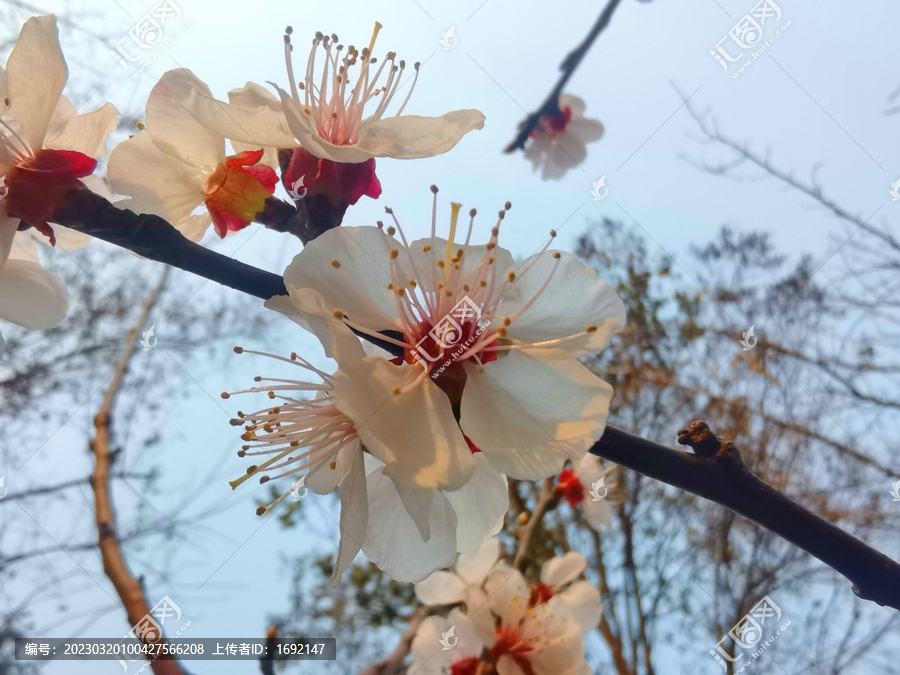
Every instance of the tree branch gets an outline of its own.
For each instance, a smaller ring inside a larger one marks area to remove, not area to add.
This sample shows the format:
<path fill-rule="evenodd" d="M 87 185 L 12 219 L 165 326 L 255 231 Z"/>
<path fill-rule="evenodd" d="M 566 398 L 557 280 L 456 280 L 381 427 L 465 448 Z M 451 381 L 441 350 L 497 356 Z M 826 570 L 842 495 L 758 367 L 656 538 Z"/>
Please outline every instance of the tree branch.
<path fill-rule="evenodd" d="M 379 662 L 370 665 L 360 671 L 359 675 L 399 675 L 405 671 L 404 661 L 411 649 L 412 642 L 421 624 L 432 612 L 427 606 L 420 606 L 409 616 L 409 626 L 402 636 L 400 642 L 391 654 Z"/>
<path fill-rule="evenodd" d="M 601 438 L 591 449 L 591 453 L 650 477 L 699 495 L 749 519 L 809 553 L 850 580 L 856 596 L 900 610 L 900 564 L 838 527 L 806 509 L 753 474 L 744 463 L 736 446 L 731 441 L 720 441 L 703 422 L 695 421 L 679 433 L 679 443 L 691 446 L 696 454 L 680 452 L 609 425 Z"/>
<path fill-rule="evenodd" d="M 519 126 L 519 132 L 514 140 L 503 151 L 509 153 L 519 149 L 523 149 L 530 135 L 539 125 L 542 118 L 547 115 L 555 115 L 560 113 L 558 102 L 559 97 L 564 87 L 575 71 L 594 41 L 608 25 L 614 11 L 622 0 L 610 0 L 583 42 L 567 55 L 560 67 L 562 74 L 556 84 L 538 110 L 528 116 Z"/>
<path fill-rule="evenodd" d="M 139 333 L 165 284 L 169 271 L 167 267 L 158 284 L 144 302 L 140 316 L 127 335 L 125 346 L 116 365 L 115 371 L 94 419 L 95 435 L 90 444 L 95 460 L 95 467 L 91 482 L 94 491 L 97 529 L 104 572 L 111 581 L 126 610 L 130 625 L 136 624 L 142 617 L 150 614 L 150 609 L 140 582 L 131 575 L 119 545 L 115 529 L 115 517 L 109 489 L 110 470 L 114 453 L 110 450 L 110 429 L 109 420 L 113 404 L 130 358 L 134 352 Z M 166 657 L 161 657 L 151 662 L 152 671 L 157 675 L 182 675 L 182 670 L 176 661 Z M 147 642 L 153 643 L 165 641 L 161 634 L 157 639 L 147 638 Z"/>
<path fill-rule="evenodd" d="M 119 209 L 102 197 L 87 190 L 73 190 L 66 195 L 66 204 L 54 213 L 52 221 L 129 250 L 146 258 L 185 270 L 216 282 L 262 299 L 287 294 L 281 276 L 261 270 L 210 250 L 184 237 L 177 229 L 160 217 L 153 215 L 138 215 L 126 209 Z"/>

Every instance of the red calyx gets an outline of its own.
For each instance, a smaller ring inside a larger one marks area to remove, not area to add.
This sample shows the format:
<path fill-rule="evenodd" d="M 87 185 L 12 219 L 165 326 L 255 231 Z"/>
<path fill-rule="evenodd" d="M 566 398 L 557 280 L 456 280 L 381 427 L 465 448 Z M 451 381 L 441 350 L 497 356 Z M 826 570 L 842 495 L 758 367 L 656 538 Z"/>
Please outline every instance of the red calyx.
<path fill-rule="evenodd" d="M 296 184 L 298 193 L 301 187 L 309 195 L 324 194 L 335 202 L 353 206 L 363 195 L 377 200 L 382 191 L 380 182 L 375 173 L 375 158 L 357 164 L 341 163 L 317 157 L 302 148 L 295 148 L 292 153 L 288 167 L 284 175 L 284 181 L 287 187 L 291 188 Z"/>
<path fill-rule="evenodd" d="M 75 151 L 42 149 L 24 161 L 16 165 L 8 179 L 8 214 L 34 227 L 48 238 L 53 246 L 56 242 L 55 234 L 48 221 L 52 219 L 53 213 L 65 203 L 65 196 L 70 190 L 87 189 L 79 179 L 92 174 L 97 165 L 97 160 Z"/>
<path fill-rule="evenodd" d="M 553 597 L 554 593 L 552 589 L 541 581 L 531 588 L 528 606 L 531 607 L 548 602 Z"/>
<path fill-rule="evenodd" d="M 563 495 L 573 509 L 583 502 L 585 497 L 585 490 L 574 471 L 567 469 L 559 473 L 558 480 L 557 491 Z"/>
<path fill-rule="evenodd" d="M 237 231 L 246 227 L 265 206 L 265 201 L 274 191 L 278 178 L 273 168 L 265 165 L 257 165 L 263 155 L 263 150 L 242 152 L 227 158 L 225 162 L 218 165 L 207 181 L 205 188 L 207 197 L 205 203 L 214 223 L 217 234 L 223 238 L 228 231 Z"/>

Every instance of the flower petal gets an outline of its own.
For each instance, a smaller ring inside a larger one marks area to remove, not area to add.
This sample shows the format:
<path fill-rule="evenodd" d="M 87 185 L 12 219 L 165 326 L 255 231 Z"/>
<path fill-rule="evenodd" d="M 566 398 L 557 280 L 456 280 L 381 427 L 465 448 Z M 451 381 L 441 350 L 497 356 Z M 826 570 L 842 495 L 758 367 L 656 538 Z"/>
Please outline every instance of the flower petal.
<path fill-rule="evenodd" d="M 562 589 L 565 585 L 579 577 L 587 567 L 587 562 L 581 554 L 575 551 L 570 551 L 561 557 L 556 557 L 549 560 L 543 565 L 541 572 L 541 581 L 555 591 Z"/>
<path fill-rule="evenodd" d="M 65 287 L 61 279 L 48 271 L 37 263 L 25 260 L 8 259 L 0 272 L 0 318 L 32 330 L 45 330 L 58 325 L 65 317 L 68 307 Z"/>
<path fill-rule="evenodd" d="M 394 464 L 389 473 L 395 481 L 405 481 L 408 485 L 444 489 L 458 489 L 471 477 L 475 463 L 454 416 L 448 397 L 428 377 L 406 391 L 421 371 L 417 366 L 397 366 L 383 359 L 368 357 L 358 361 L 339 360 L 339 368 L 334 377 L 334 399 L 337 406 L 353 421 L 362 444 L 375 456 L 389 465 Z"/>
<path fill-rule="evenodd" d="M 369 518 L 369 504 L 363 454 L 358 447 L 348 454 L 351 464 L 339 485 L 339 496 L 341 503 L 339 548 L 333 572 L 329 581 L 329 585 L 337 585 L 343 572 L 352 562 L 366 538 Z"/>
<path fill-rule="evenodd" d="M 611 285 L 573 254 L 560 252 L 560 259 L 553 258 L 556 252 L 546 251 L 529 258 L 512 268 L 517 277 L 497 307 L 497 315 L 513 317 L 540 292 L 538 298 L 506 329 L 509 339 L 526 343 L 563 340 L 557 347 L 578 355 L 593 353 L 605 347 L 613 334 L 624 328 L 626 317 L 624 305 Z M 549 277 L 549 282 L 544 291 L 539 291 Z"/>
<path fill-rule="evenodd" d="M 41 149 L 52 116 L 67 80 L 67 68 L 58 40 L 56 18 L 53 14 L 28 18 L 23 26 L 15 46 L 9 56 L 6 67 L 7 81 L 7 96 L 10 101 L 10 112 L 19 123 L 26 139 L 34 150 Z"/>
<path fill-rule="evenodd" d="M 225 149 L 224 136 L 201 123 L 183 104 L 195 92 L 212 97 L 208 86 L 188 69 L 176 69 L 165 72 L 150 94 L 146 106 L 147 131 L 155 144 L 165 153 L 177 158 L 194 167 L 213 167 L 225 160 Z"/>
<path fill-rule="evenodd" d="M 187 221 L 194 209 L 204 202 L 203 187 L 207 177 L 205 172 L 161 151 L 147 133 L 141 133 L 115 146 L 111 154 L 107 168 L 109 182 L 116 193 L 129 196 L 132 200 L 116 205 L 140 213 L 149 213 L 157 215 L 175 224 Z"/>
<path fill-rule="evenodd" d="M 118 111 L 114 105 L 107 103 L 95 110 L 84 114 L 78 114 L 70 102 L 63 96 L 59 100 L 49 125 L 47 137 L 43 147 L 54 149 L 74 151 L 96 158 L 106 154 L 106 141 L 108 136 L 116 128 Z"/>
<path fill-rule="evenodd" d="M 7 216 L 4 208 L 0 212 L 0 272 L 10 255 L 16 236 L 19 223 L 19 219 L 15 218 L 11 218 Z"/>
<path fill-rule="evenodd" d="M 501 530 L 509 505 L 509 496 L 506 477 L 497 471 L 482 454 L 474 455 L 475 469 L 470 480 L 457 490 L 444 492 L 453 506 L 458 518 L 457 541 L 457 549 L 462 553 L 456 567 L 460 571 L 460 563 L 466 570 L 468 563 L 468 558 L 463 562 L 465 554 L 474 555 L 478 553 L 482 545 L 490 541 L 492 537 Z M 484 570 L 485 577 L 488 570 Z"/>
<path fill-rule="evenodd" d="M 518 570 L 507 567 L 503 567 L 492 572 L 485 583 L 485 590 L 491 610 L 499 617 L 503 623 L 510 624 L 514 623 L 526 607 L 529 597 L 529 590 L 526 580 Z"/>
<path fill-rule="evenodd" d="M 561 613 L 568 613 L 581 626 L 582 632 L 586 633 L 597 627 L 602 613 L 602 604 L 599 590 L 588 581 L 580 581 L 554 595 L 549 601 L 550 608 Z"/>
<path fill-rule="evenodd" d="M 494 537 L 485 540 L 475 553 L 461 553 L 458 557 L 455 567 L 457 574 L 469 584 L 481 585 L 485 580 L 499 558 L 500 554 L 500 540 Z"/>
<path fill-rule="evenodd" d="M 470 131 L 483 129 L 485 116 L 479 110 L 458 110 L 449 112 L 439 117 L 425 117 L 412 115 L 388 117 L 369 123 L 363 122 L 357 148 L 366 152 L 372 157 L 386 156 L 398 159 L 414 159 L 434 156 L 449 151 Z M 331 159 L 335 161 L 347 161 L 340 158 L 340 148 Z"/>
<path fill-rule="evenodd" d="M 456 555 L 455 535 L 457 519 L 449 502 L 441 493 L 436 493 L 429 516 L 431 537 L 427 543 L 420 537 L 416 526 L 403 505 L 392 480 L 384 474 L 381 467 L 368 474 L 369 527 L 363 550 L 368 558 L 396 581 L 416 583 L 424 579 L 435 570 L 450 567 Z"/>
<path fill-rule="evenodd" d="M 284 273 L 286 287 L 311 288 L 317 290 L 323 298 L 328 315 L 339 309 L 355 324 L 379 330 L 399 329 L 396 299 L 387 286 L 391 283 L 390 266 L 390 249 L 397 246 L 397 242 L 379 228 L 369 227 L 339 227 L 326 231 L 306 246 L 290 263 Z"/>
<path fill-rule="evenodd" d="M 294 148 L 296 144 L 280 107 L 264 99 L 259 92 L 260 87 L 249 82 L 244 88 L 228 93 L 233 103 L 227 104 L 212 97 L 208 90 L 195 89 L 183 102 L 185 109 L 204 126 L 221 136 L 231 140 L 249 144 L 257 148 Z"/>
<path fill-rule="evenodd" d="M 431 574 L 424 580 L 415 585 L 415 593 L 420 602 L 425 605 L 432 606 L 450 605 L 462 602 L 465 597 L 465 584 L 461 578 L 451 572 L 440 570 Z"/>
<path fill-rule="evenodd" d="M 559 473 L 566 459 L 578 460 L 603 433 L 612 393 L 612 388 L 565 351 L 551 349 L 524 349 L 513 351 L 481 368 L 465 363 L 467 378 L 461 403 L 460 426 L 498 471 L 516 479 L 535 480 Z"/>

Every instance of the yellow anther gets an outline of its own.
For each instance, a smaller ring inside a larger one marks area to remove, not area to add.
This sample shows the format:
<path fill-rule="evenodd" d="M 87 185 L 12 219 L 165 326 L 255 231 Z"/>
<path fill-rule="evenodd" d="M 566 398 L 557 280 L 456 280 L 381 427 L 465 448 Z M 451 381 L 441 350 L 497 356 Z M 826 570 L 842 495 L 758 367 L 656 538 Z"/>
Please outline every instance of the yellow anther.
<path fill-rule="evenodd" d="M 331 266 L 336 269 L 341 267 L 341 263 L 337 260 L 335 259 L 331 261 Z"/>
<path fill-rule="evenodd" d="M 594 332 L 597 330 L 597 326 L 595 326 L 591 325 L 593 326 L 588 326 L 585 330 L 585 332 L 590 333 Z"/>
<path fill-rule="evenodd" d="M 395 259 L 399 256 L 399 252 L 397 248 L 391 248 L 390 251 L 390 259 Z"/>
<path fill-rule="evenodd" d="M 341 320 L 343 319 L 345 315 L 344 314 L 341 310 L 337 309 L 333 311 L 333 316 L 337 319 Z"/>

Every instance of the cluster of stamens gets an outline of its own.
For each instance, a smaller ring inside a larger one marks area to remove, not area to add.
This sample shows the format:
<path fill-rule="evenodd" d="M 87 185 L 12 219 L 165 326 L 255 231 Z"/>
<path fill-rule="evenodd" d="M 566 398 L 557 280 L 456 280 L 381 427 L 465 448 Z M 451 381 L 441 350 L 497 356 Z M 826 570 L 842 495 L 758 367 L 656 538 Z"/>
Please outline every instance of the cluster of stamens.
<path fill-rule="evenodd" d="M 506 295 L 529 274 L 539 259 L 537 255 L 517 271 L 497 272 L 496 254 L 500 228 L 511 205 L 508 201 L 499 214 L 481 258 L 475 265 L 465 269 L 465 247 L 470 244 L 476 211 L 472 208 L 467 232 L 461 248 L 455 242 L 460 204 L 452 203 L 450 230 L 442 257 L 427 244 L 423 244 L 424 257 L 400 254 L 400 247 L 391 247 L 389 255 L 390 281 L 388 288 L 396 298 L 398 319 L 382 314 L 383 326 L 364 325 L 354 321 L 338 308 L 333 314 L 358 333 L 402 349 L 404 361 L 420 365 L 422 370 L 417 379 L 395 394 L 410 389 L 427 376 L 440 377 L 448 366 L 471 358 L 480 366 L 508 350 L 532 346 L 549 346 L 562 340 L 514 344 L 506 338 L 509 326 L 533 305 L 548 286 L 560 263 L 560 253 L 552 252 L 555 263 L 537 291 L 512 316 L 498 316 L 497 308 Z M 404 248 L 409 249 L 409 244 L 391 208 L 385 208 L 395 223 L 385 229 L 392 238 L 398 234 Z M 436 238 L 437 188 L 432 185 L 433 201 L 431 236 Z M 540 254 L 548 249 L 556 234 L 553 229 Z M 332 259 L 331 266 L 341 274 L 341 261 Z M 402 338 L 385 335 L 385 328 L 401 333 Z M 587 333 L 597 329 L 593 326 L 588 326 Z"/>
<path fill-rule="evenodd" d="M 289 358 L 235 347 L 235 352 L 264 356 L 299 366 L 317 376 L 321 382 L 311 382 L 289 379 L 255 377 L 255 381 L 264 384 L 239 391 L 221 394 L 226 399 L 233 395 L 248 393 L 265 393 L 269 399 L 278 401 L 277 405 L 250 413 L 237 412 L 237 417 L 231 421 L 232 425 L 245 427 L 242 439 L 247 442 L 237 454 L 241 457 L 268 457 L 260 463 L 249 466 L 245 474 L 229 484 L 234 489 L 254 475 L 260 475 L 260 483 L 304 473 L 286 492 L 269 504 L 258 509 L 258 515 L 266 515 L 292 493 L 302 486 L 307 475 L 320 469 L 335 470 L 338 451 L 358 437 L 353 423 L 333 404 L 333 378 L 294 353 Z M 291 392 L 310 392 L 315 394 L 315 398 L 297 398 Z"/>
<path fill-rule="evenodd" d="M 389 52 L 371 76 L 369 67 L 379 62 L 371 53 L 381 26 L 377 21 L 369 46 L 361 51 L 350 45 L 343 56 L 344 46 L 339 43 L 336 35 L 327 36 L 320 32 L 315 35 L 303 80 L 298 82 L 295 78 L 292 61 L 291 26 L 287 27 L 284 39 L 287 70 L 293 100 L 303 113 L 314 121 L 318 135 L 336 145 L 349 145 L 357 142 L 363 128 L 363 115 L 366 104 L 372 99 L 382 96 L 375 110 L 367 119 L 366 124 L 382 118 L 399 87 L 406 64 L 403 60 L 397 61 L 395 52 Z M 320 78 L 315 73 L 315 59 L 320 45 L 325 52 L 325 61 Z M 417 78 L 420 65 L 417 61 L 414 65 L 416 73 L 408 94 L 396 114 L 400 115 L 411 97 Z M 351 68 L 358 65 L 360 70 L 355 75 L 355 84 L 351 89 Z M 379 86 L 385 69 L 387 70 L 386 81 Z"/>

